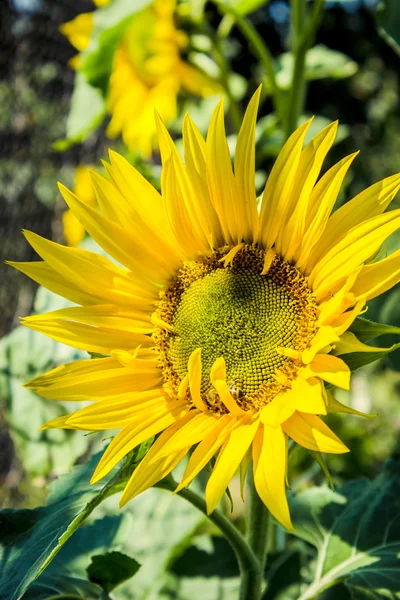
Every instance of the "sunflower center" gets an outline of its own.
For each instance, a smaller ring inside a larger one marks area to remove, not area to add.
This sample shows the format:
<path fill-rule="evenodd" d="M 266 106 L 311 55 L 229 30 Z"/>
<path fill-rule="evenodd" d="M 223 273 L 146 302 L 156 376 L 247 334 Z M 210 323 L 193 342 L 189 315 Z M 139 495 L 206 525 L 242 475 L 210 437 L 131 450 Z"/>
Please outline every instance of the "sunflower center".
<path fill-rule="evenodd" d="M 216 400 L 210 378 L 211 369 L 216 359 L 223 356 L 226 363 L 228 384 L 236 399 L 251 405 L 256 396 L 264 395 L 265 399 L 268 386 L 276 386 L 276 371 L 285 367 L 290 360 L 276 350 L 281 347 L 303 350 L 315 332 L 316 316 L 316 303 L 299 271 L 281 259 L 275 258 L 267 274 L 261 275 L 264 262 L 264 251 L 247 245 L 234 259 L 233 263 L 225 268 L 219 260 L 221 254 L 217 253 L 206 260 L 187 262 L 177 278 L 167 290 L 159 308 L 159 316 L 173 327 L 173 332 L 164 332 L 161 349 L 169 380 L 181 381 L 188 371 L 188 360 L 194 350 L 201 348 L 202 363 L 201 392 L 210 405 Z"/>

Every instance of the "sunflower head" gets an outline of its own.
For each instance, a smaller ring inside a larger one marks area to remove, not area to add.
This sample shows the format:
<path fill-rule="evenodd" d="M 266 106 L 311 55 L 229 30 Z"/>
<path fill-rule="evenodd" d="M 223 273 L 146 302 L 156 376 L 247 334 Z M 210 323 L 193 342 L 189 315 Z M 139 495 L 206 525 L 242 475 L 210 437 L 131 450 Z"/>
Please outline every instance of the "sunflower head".
<path fill-rule="evenodd" d="M 44 262 L 12 264 L 35 280 L 80 306 L 23 319 L 25 325 L 75 347 L 107 355 L 103 358 L 79 361 L 60 367 L 26 384 L 47 398 L 66 400 L 97 400 L 91 405 L 43 426 L 90 430 L 120 429 L 107 448 L 92 479 L 101 480 L 127 453 L 154 435 L 158 438 L 129 479 L 122 497 L 122 504 L 161 480 L 189 453 L 186 469 L 178 489 L 188 484 L 217 455 L 206 489 L 207 510 L 213 511 L 238 467 L 245 473 L 250 461 L 258 494 L 278 520 L 291 529 L 286 493 L 287 442 L 290 438 L 307 449 L 335 454 L 348 451 L 322 418 L 330 411 L 353 411 L 339 404 L 325 387 L 326 383 L 349 389 L 350 371 L 344 359 L 347 352 L 369 350 L 348 330 L 369 300 L 393 286 L 400 280 L 400 250 L 378 262 L 371 261 L 386 238 L 400 226 L 400 210 L 384 212 L 400 187 L 399 174 L 377 183 L 331 214 L 343 180 L 355 155 L 348 156 L 320 176 L 323 162 L 335 138 L 337 123 L 329 125 L 303 146 L 310 120 L 295 131 L 285 144 L 270 174 L 258 209 L 255 187 L 255 127 L 259 89 L 249 104 L 238 138 L 233 167 L 225 135 L 222 101 L 216 108 L 205 140 L 188 116 L 183 123 L 184 162 L 159 116 L 156 120 L 163 165 L 160 194 L 119 155 L 110 152 L 110 164 L 106 164 L 108 179 L 92 174 L 99 212 L 61 186 L 65 201 L 86 230 L 118 264 L 86 250 L 66 248 L 28 232 L 26 236 Z"/>

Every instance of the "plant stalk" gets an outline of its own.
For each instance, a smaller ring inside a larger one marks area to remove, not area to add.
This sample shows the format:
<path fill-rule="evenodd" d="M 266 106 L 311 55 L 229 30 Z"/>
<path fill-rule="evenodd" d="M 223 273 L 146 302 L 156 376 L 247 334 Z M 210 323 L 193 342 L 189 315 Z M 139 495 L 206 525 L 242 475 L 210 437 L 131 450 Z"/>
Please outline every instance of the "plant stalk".
<path fill-rule="evenodd" d="M 315 34 L 321 18 L 325 0 L 315 0 L 311 14 L 307 19 L 306 0 L 291 0 L 291 18 L 292 40 L 294 59 L 294 67 L 289 104 L 288 117 L 285 130 L 286 138 L 290 136 L 297 127 L 299 118 L 304 110 L 307 88 L 307 81 L 305 76 L 306 58 L 308 51 L 315 41 Z"/>
<path fill-rule="evenodd" d="M 202 512 L 207 518 L 217 526 L 224 535 L 232 547 L 238 560 L 241 576 L 241 581 L 251 581 L 259 578 L 260 566 L 259 558 L 244 537 L 231 521 L 216 509 L 211 514 L 207 514 L 207 508 L 205 500 L 198 494 L 188 489 L 183 489 L 177 494 L 189 502 L 196 508 Z M 179 484 L 170 476 L 157 483 L 155 487 L 168 490 L 173 492 Z M 259 600 L 259 596 L 241 595 L 239 600 Z"/>
<path fill-rule="evenodd" d="M 258 572 L 248 573 L 247 576 L 242 578 L 241 587 L 240 600 L 259 600 L 263 591 L 264 575 L 267 553 L 268 537 L 268 533 L 270 521 L 270 515 L 268 510 L 259 496 L 255 488 L 252 469 L 249 468 L 248 475 L 250 500 L 248 524 L 247 541 L 254 554 L 258 558 L 259 567 Z"/>
<path fill-rule="evenodd" d="M 285 99 L 284 94 L 277 84 L 274 62 L 268 48 L 252 23 L 241 15 L 231 6 L 218 0 L 215 0 L 217 6 L 224 16 L 222 23 L 225 23 L 226 18 L 231 17 L 236 25 L 240 30 L 249 43 L 250 48 L 252 48 L 255 55 L 264 69 L 268 77 L 272 90 L 272 99 L 275 111 L 279 117 L 284 126 L 287 120 L 285 108 Z M 225 35 L 229 34 L 231 23 L 228 22 L 230 27 L 221 26 L 220 34 Z"/>

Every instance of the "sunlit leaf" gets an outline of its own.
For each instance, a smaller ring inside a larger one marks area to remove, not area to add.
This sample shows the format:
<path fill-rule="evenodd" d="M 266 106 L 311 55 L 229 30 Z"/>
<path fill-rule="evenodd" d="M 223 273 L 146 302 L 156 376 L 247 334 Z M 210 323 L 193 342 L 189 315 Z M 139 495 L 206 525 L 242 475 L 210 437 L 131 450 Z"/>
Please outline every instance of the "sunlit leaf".
<path fill-rule="evenodd" d="M 100 90 L 91 86 L 83 73 L 77 72 L 75 79 L 75 85 L 71 100 L 70 111 L 67 118 L 66 129 L 66 138 L 55 142 L 52 146 L 57 150 L 64 151 L 74 144 L 82 142 L 90 133 L 96 129 L 103 119 L 106 111 L 104 98 Z"/>
<path fill-rule="evenodd" d="M 296 535 L 318 548 L 317 569 L 314 581 L 301 597 L 309 600 L 339 582 L 345 581 L 354 598 L 370 598 L 379 599 L 400 597 L 400 572 L 398 559 L 400 552 L 400 463 L 390 460 L 386 465 L 382 474 L 372 482 L 365 479 L 361 479 L 347 483 L 335 493 L 326 488 L 313 488 L 299 494 L 291 501 L 291 513 Z"/>
<path fill-rule="evenodd" d="M 307 53 L 306 59 L 305 76 L 307 80 L 336 79 L 341 79 L 350 77 L 356 73 L 358 69 L 358 65 L 351 58 L 340 52 L 329 48 L 324 45 L 320 44 L 311 48 Z M 276 78 L 279 87 L 284 90 L 290 89 L 293 78 L 294 64 L 294 57 L 292 53 L 282 53 L 276 61 L 277 69 Z"/>
<path fill-rule="evenodd" d="M 69 474 L 63 475 L 53 483 L 47 505 L 33 510 L 20 510 L 6 509 L 0 512 L 0 600 L 19 600 L 28 588 L 43 572 L 66 542 L 95 507 L 107 494 L 108 490 L 107 484 L 114 472 L 101 483 L 90 486 L 89 481 L 100 456 L 96 455 L 86 464 L 76 468 Z"/>

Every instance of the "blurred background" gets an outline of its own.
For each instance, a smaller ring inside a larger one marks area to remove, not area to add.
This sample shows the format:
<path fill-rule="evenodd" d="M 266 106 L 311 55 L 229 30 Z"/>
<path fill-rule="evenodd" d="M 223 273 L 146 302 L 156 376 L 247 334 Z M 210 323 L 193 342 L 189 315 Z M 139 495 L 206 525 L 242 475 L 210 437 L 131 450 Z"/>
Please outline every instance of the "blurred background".
<path fill-rule="evenodd" d="M 18 317 L 62 307 L 67 304 L 3 262 L 39 260 L 22 235 L 25 228 L 60 243 L 95 248 L 68 212 L 56 186 L 59 180 L 95 206 L 95 200 L 88 183 L 87 166 L 103 174 L 101 163 L 111 147 L 121 153 L 158 187 L 160 164 L 157 147 L 128 124 L 134 119 L 127 72 L 116 73 L 116 59 L 123 61 L 122 44 L 132 62 L 145 41 L 136 41 L 137 49 L 128 46 L 135 35 L 135 22 L 146 18 L 149 2 L 107 2 L 84 0 L 0 0 L 0 314 L 0 507 L 29 508 L 44 502 L 46 483 L 104 445 L 102 434 L 89 435 L 61 430 L 39 431 L 42 422 L 76 408 L 40 398 L 21 386 L 24 381 L 57 365 L 87 354 L 58 344 L 18 325 Z M 400 11 L 393 1 L 380 13 L 377 0 L 326 1 L 314 46 L 308 53 L 306 74 L 309 82 L 303 118 L 315 114 L 313 133 L 335 119 L 341 120 L 337 142 L 324 166 L 324 171 L 343 156 L 360 149 L 337 203 L 343 203 L 374 182 L 400 171 L 400 57 L 395 41 L 400 28 Z M 156 2 L 155 12 L 166 21 L 172 5 L 173 34 L 180 56 L 176 106 L 165 118 L 179 146 L 182 118 L 187 110 L 204 134 L 212 111 L 222 93 L 231 97 L 226 115 L 227 129 L 234 148 L 236 123 L 256 87 L 262 80 L 264 93 L 257 129 L 257 187 L 260 192 L 285 137 L 269 96 L 270 82 L 243 31 L 212 2 L 194 0 L 175 2 Z M 399 350 L 356 372 L 350 394 L 343 392 L 339 399 L 362 411 L 379 414 L 375 419 L 331 417 L 333 428 L 352 450 L 345 457 L 331 456 L 328 464 L 336 484 L 362 476 L 374 477 L 388 457 L 400 455 L 399 432 L 400 355 Z M 278 84 L 285 90 L 290 84 L 293 67 L 289 53 L 290 6 L 286 0 L 239 2 L 232 3 L 264 40 L 275 62 Z M 400 326 L 400 290 L 395 288 L 370 304 L 366 318 Z M 324 476 L 305 450 L 298 449 L 292 456 L 293 490 L 324 480 Z M 100 15 L 91 22 L 74 22 L 73 28 L 64 26 L 84 13 Z M 384 251 L 389 253 L 400 247 L 399 234 L 390 237 Z M 114 8 L 109 23 L 105 28 L 102 12 L 109 9 Z M 241 516 L 240 500 L 238 496 L 234 515 Z M 394 342 L 386 335 L 383 346 Z M 168 52 L 165 45 L 154 52 Z M 393 207 L 400 207 L 400 197 L 396 199 Z M 128 93 L 126 101 L 117 94 Z M 93 50 L 88 41 L 94 35 Z"/>

